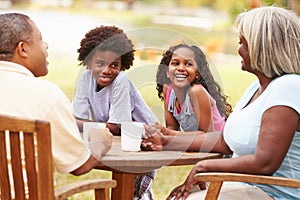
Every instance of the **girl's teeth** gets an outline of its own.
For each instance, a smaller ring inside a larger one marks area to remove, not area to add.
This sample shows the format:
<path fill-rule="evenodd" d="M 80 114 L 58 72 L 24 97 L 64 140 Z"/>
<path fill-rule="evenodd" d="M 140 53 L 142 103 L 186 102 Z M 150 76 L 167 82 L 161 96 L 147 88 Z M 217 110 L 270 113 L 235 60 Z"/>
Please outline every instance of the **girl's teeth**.
<path fill-rule="evenodd" d="M 187 77 L 183 75 L 176 75 L 176 78 L 181 79 L 185 79 Z"/>

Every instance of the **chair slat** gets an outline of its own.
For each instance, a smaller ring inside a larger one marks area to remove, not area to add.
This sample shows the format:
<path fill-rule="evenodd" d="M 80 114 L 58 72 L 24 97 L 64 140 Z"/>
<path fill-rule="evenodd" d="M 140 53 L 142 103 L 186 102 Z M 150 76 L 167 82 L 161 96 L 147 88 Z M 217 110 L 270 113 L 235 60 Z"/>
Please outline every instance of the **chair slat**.
<path fill-rule="evenodd" d="M 53 172 L 51 144 L 50 126 L 49 123 L 44 122 L 40 121 L 36 121 L 36 129 L 38 133 L 36 135 L 37 142 L 38 164 L 38 169 L 42 169 L 43 170 L 39 170 L 38 177 L 38 184 L 39 190 L 44 192 L 39 192 L 39 199 L 54 199 L 54 192 L 53 181 L 54 183 L 53 176 L 54 172 Z M 47 190 L 43 189 L 47 187 Z"/>
<path fill-rule="evenodd" d="M 11 163 L 13 175 L 14 184 L 15 198 L 18 199 L 25 199 L 25 192 L 23 175 L 22 166 L 21 154 L 20 139 L 19 132 L 10 132 L 10 138 L 11 158 Z"/>
<path fill-rule="evenodd" d="M 6 144 L 5 131 L 0 130 L 0 170 L 1 174 L 0 179 L 0 190 L 1 194 L 0 199 L 5 200 L 10 200 L 11 198 L 11 190 L 9 178 L 8 167 L 7 155 Z"/>
<path fill-rule="evenodd" d="M 25 159 L 25 163 L 26 171 L 27 181 L 29 196 L 33 199 L 38 199 L 38 193 L 36 171 L 37 170 L 36 167 L 35 150 L 34 145 L 34 134 L 32 133 L 24 133 L 24 147 L 27 147 L 25 148 L 24 149 Z"/>

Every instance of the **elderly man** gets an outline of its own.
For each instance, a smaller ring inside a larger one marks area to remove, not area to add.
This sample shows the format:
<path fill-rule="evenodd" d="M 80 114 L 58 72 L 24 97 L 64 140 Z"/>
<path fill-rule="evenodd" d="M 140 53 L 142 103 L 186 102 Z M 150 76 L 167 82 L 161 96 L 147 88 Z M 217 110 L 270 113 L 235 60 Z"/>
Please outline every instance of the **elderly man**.
<path fill-rule="evenodd" d="M 48 74 L 47 64 L 47 52 L 48 44 L 43 41 L 41 33 L 35 23 L 27 15 L 16 13 L 0 14 L 0 114 L 10 115 L 19 117 L 44 120 L 49 121 L 51 125 L 52 141 L 52 152 L 55 166 L 59 172 L 65 173 L 69 172 L 75 175 L 80 175 L 89 171 L 99 163 L 99 159 L 111 148 L 112 139 L 112 135 L 107 128 L 90 131 L 89 138 L 89 147 L 85 146 L 82 140 L 74 118 L 71 111 L 71 104 L 63 92 L 54 84 L 48 81 L 36 78 Z"/>

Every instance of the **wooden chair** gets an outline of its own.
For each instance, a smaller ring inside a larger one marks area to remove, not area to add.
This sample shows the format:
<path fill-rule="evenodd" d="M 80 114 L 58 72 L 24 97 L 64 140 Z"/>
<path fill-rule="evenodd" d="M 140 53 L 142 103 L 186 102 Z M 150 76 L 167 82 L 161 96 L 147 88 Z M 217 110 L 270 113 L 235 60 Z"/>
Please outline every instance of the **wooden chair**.
<path fill-rule="evenodd" d="M 194 179 L 198 181 L 206 182 L 210 182 L 207 193 L 205 199 L 206 200 L 217 200 L 220 190 L 224 181 L 237 182 L 245 182 L 261 184 L 266 184 L 283 186 L 295 188 L 300 188 L 300 180 L 287 178 L 270 176 L 258 175 L 241 174 L 237 173 L 225 173 L 211 172 L 213 173 L 207 172 L 209 173 L 199 173 L 194 176 Z"/>
<path fill-rule="evenodd" d="M 54 178 L 51 146 L 50 123 L 45 121 L 33 120 L 29 120 L 6 116 L 0 115 L 0 193 L 0 200 L 7 200 L 14 199 L 21 200 L 25 199 L 44 200 L 65 199 L 71 195 L 85 191 L 94 189 L 95 193 L 95 199 L 100 200 L 109 199 L 109 189 L 116 186 L 116 181 L 114 180 L 97 179 L 93 180 L 85 180 L 70 184 L 57 189 L 54 188 Z"/>

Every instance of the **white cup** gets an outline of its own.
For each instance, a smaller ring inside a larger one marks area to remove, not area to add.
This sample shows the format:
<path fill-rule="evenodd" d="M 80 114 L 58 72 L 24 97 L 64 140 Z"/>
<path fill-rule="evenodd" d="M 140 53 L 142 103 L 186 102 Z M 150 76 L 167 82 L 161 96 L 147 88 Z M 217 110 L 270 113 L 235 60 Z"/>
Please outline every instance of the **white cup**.
<path fill-rule="evenodd" d="M 106 126 L 106 124 L 105 123 L 95 122 L 84 122 L 83 125 L 83 140 L 85 144 L 88 144 L 89 143 L 88 138 L 88 134 L 91 129 L 98 129 L 105 128 Z"/>
<path fill-rule="evenodd" d="M 144 128 L 143 123 L 139 122 L 122 122 L 121 125 L 121 149 L 125 151 L 138 151 L 142 150 L 140 149 L 142 138 L 142 137 L 145 133 L 145 129 Z"/>

